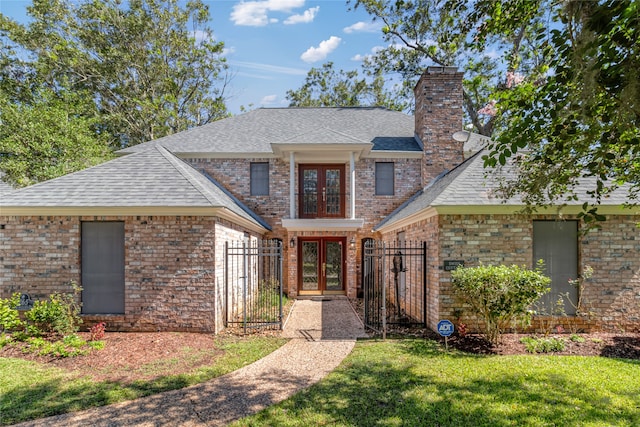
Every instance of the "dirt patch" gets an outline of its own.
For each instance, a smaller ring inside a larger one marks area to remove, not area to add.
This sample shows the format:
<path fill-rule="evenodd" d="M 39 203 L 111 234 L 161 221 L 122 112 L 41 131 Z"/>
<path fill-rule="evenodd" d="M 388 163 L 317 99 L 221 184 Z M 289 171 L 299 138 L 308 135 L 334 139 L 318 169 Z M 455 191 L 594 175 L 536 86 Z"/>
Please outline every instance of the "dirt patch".
<path fill-rule="evenodd" d="M 80 375 L 88 375 L 97 381 L 113 381 L 128 383 L 138 380 L 148 380 L 165 375 L 186 373 L 198 367 L 212 363 L 215 358 L 224 352 L 217 346 L 213 334 L 159 332 L 155 333 L 129 333 L 107 332 L 104 337 L 105 347 L 100 350 L 93 350 L 87 355 L 65 358 L 58 358 L 50 356 L 39 356 L 35 354 L 23 353 L 21 346 L 6 346 L 0 350 L 0 357 L 16 357 L 62 368 Z M 82 338 L 89 339 L 88 333 L 78 333 Z"/>
<path fill-rule="evenodd" d="M 479 335 L 468 335 L 464 337 L 454 336 L 448 340 L 451 347 L 467 352 L 479 354 L 511 355 L 530 354 L 521 339 L 525 337 L 531 337 L 543 339 L 555 338 L 564 341 L 564 350 L 546 354 L 565 355 L 596 356 L 631 359 L 640 359 L 640 334 L 626 333 L 598 333 L 585 334 L 556 334 L 547 336 L 518 334 L 506 334 L 502 336 L 499 345 L 490 345 Z"/>
<path fill-rule="evenodd" d="M 468 353 L 490 355 L 518 355 L 531 354 L 520 340 L 524 337 L 545 338 L 556 338 L 564 341 L 564 350 L 545 354 L 610 357 L 640 360 L 640 333 L 631 333 L 625 332 L 613 333 L 595 332 L 587 334 L 553 334 L 545 336 L 539 335 L 510 333 L 502 335 L 500 343 L 493 346 L 480 335 L 476 334 L 468 334 L 464 337 L 460 337 L 457 333 L 447 339 L 449 346 Z M 404 327 L 396 325 L 390 325 L 388 331 L 388 337 L 420 337 L 438 340 L 444 343 L 444 339 L 435 332 L 429 329 L 421 328 Z M 364 307 L 361 299 L 349 299 L 356 312 L 362 320 L 364 316 Z M 374 336 L 371 330 L 366 331 Z"/>

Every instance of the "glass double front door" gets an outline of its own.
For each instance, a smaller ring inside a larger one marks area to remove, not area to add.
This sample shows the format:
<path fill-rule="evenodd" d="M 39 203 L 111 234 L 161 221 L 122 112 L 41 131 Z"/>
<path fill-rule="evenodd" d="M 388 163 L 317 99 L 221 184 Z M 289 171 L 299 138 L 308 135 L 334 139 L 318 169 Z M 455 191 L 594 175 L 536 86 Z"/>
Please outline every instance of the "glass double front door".
<path fill-rule="evenodd" d="M 344 252 L 346 238 L 334 237 L 329 238 L 300 238 L 298 257 L 299 287 L 299 294 L 304 295 L 340 293 L 344 292 L 344 267 L 345 263 Z"/>

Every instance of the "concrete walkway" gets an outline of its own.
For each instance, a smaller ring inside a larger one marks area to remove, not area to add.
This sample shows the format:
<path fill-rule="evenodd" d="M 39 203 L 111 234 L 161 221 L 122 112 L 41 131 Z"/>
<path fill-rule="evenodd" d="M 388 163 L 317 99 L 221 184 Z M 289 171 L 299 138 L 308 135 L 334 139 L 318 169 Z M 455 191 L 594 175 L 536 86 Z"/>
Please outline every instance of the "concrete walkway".
<path fill-rule="evenodd" d="M 282 335 L 293 339 L 273 353 L 254 363 L 217 379 L 183 389 L 171 391 L 131 401 L 19 424 L 28 426 L 222 426 L 286 399 L 300 390 L 317 382 L 338 366 L 354 347 L 356 338 L 366 336 L 362 324 L 345 297 L 296 300 Z"/>

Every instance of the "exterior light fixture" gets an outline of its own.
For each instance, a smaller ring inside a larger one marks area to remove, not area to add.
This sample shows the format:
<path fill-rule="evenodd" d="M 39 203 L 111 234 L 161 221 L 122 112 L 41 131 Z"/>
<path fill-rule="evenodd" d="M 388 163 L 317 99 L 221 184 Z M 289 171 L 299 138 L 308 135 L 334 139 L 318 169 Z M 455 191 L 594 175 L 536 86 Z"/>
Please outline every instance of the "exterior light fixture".
<path fill-rule="evenodd" d="M 289 240 L 290 248 L 295 248 L 296 242 L 295 237 L 291 237 L 290 242 Z"/>
<path fill-rule="evenodd" d="M 353 235 L 350 241 L 350 247 L 351 249 L 355 249 L 355 247 L 356 241 L 354 236 Z"/>

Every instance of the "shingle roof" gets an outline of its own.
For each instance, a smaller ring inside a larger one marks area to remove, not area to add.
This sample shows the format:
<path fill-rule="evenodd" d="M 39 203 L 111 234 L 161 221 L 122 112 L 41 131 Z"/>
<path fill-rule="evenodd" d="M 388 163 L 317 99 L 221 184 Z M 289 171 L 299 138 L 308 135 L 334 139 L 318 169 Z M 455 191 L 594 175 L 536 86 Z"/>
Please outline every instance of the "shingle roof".
<path fill-rule="evenodd" d="M 486 151 L 480 151 L 452 170 L 436 178 L 426 187 L 418 192 L 376 226 L 375 229 L 397 222 L 430 208 L 447 207 L 455 206 L 460 207 L 505 206 L 522 207 L 523 203 L 522 199 L 518 196 L 505 200 L 495 195 L 502 178 L 511 179 L 516 177 L 516 168 L 510 163 L 500 169 L 485 169 L 482 157 Z M 575 188 L 575 192 L 578 196 L 578 200 L 566 204 L 580 206 L 588 199 L 587 191 L 595 187 L 592 179 L 582 179 Z M 621 206 L 629 202 L 626 189 L 627 185 L 602 200 L 601 206 Z"/>
<path fill-rule="evenodd" d="M 10 208 L 29 207 L 66 208 L 109 207 L 181 207 L 224 208 L 253 223 L 269 229 L 267 224 L 217 185 L 199 172 L 161 147 L 155 148 L 115 159 L 97 166 L 15 191 L 2 198 L 0 211 Z"/>
<path fill-rule="evenodd" d="M 120 153 L 138 152 L 157 145 L 161 145 L 174 153 L 272 153 L 271 144 L 303 143 L 314 144 L 322 143 L 326 144 L 373 143 L 373 150 L 422 151 L 414 136 L 414 118 L 403 113 L 374 107 L 356 107 L 354 108 L 279 108 L 257 109 L 244 114 L 213 122 L 209 124 L 121 150 Z"/>

